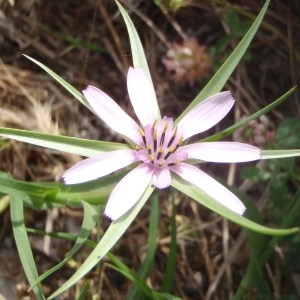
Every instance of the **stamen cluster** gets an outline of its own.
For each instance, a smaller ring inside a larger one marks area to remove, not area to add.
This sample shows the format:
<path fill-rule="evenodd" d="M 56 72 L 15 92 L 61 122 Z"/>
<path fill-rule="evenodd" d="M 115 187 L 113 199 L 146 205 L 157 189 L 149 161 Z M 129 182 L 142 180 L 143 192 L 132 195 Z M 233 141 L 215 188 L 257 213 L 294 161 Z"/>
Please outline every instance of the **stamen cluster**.
<path fill-rule="evenodd" d="M 140 145 L 136 145 L 137 154 L 137 158 L 156 167 L 164 167 L 177 165 L 181 161 L 187 158 L 187 154 L 183 153 L 176 153 L 177 149 L 179 148 L 182 143 L 183 139 L 182 135 L 179 131 L 177 126 L 173 130 L 173 119 L 171 118 L 164 117 L 160 123 L 156 119 L 152 125 L 147 125 L 143 128 L 139 128 L 139 133 L 141 137 L 142 141 Z"/>

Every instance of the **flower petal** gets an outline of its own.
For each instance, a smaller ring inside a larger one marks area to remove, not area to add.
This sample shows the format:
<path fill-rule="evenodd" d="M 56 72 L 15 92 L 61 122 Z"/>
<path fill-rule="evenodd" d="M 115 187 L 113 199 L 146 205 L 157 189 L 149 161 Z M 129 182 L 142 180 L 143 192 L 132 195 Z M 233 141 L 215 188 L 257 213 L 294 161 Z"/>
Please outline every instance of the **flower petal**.
<path fill-rule="evenodd" d="M 261 150 L 254 146 L 247 144 L 235 142 L 205 142 L 201 143 L 190 144 L 181 147 L 176 151 L 180 153 L 183 152 L 188 153 L 188 158 L 192 158 L 202 160 L 202 161 L 227 163 L 242 162 L 257 160 L 261 159 Z"/>
<path fill-rule="evenodd" d="M 148 186 L 150 184 L 153 172 L 152 168 L 149 168 L 147 164 L 141 164 L 125 176 L 116 186 L 113 190 L 109 198 L 104 212 L 106 216 L 113 220 L 117 219 L 127 212 L 128 210 L 134 206 L 142 195 Z"/>
<path fill-rule="evenodd" d="M 208 98 L 200 103 L 184 116 L 182 120 L 178 123 L 178 127 L 180 127 L 183 131 L 183 138 L 184 140 L 196 134 L 203 132 L 207 130 L 216 124 L 225 117 L 232 107 L 235 101 L 230 92 L 226 91 L 224 92 L 218 93 Z"/>
<path fill-rule="evenodd" d="M 246 209 L 244 205 L 235 195 L 222 185 L 210 176 L 199 169 L 191 165 L 180 163 L 180 164 L 171 168 L 175 172 L 181 177 L 185 180 L 193 184 L 201 190 L 206 193 L 213 198 L 213 199 L 229 209 L 241 215 L 245 212 Z"/>
<path fill-rule="evenodd" d="M 154 170 L 153 177 L 153 183 L 157 188 L 162 189 L 163 189 L 171 185 L 171 176 L 170 172 L 168 168 L 157 168 Z"/>
<path fill-rule="evenodd" d="M 142 68 L 134 68 L 130 67 L 128 72 L 127 79 L 127 87 L 130 99 L 133 106 L 135 112 L 138 118 L 143 126 L 150 125 L 157 119 L 160 118 L 160 114 L 156 96 L 153 86 L 151 82 L 145 73 Z"/>
<path fill-rule="evenodd" d="M 139 126 L 137 124 L 116 102 L 105 93 L 99 89 L 93 86 L 88 86 L 83 92 L 85 97 L 96 113 L 109 127 L 120 134 L 129 138 L 136 143 L 140 145 L 140 137 L 138 133 Z"/>
<path fill-rule="evenodd" d="M 136 160 L 135 150 L 119 150 L 100 154 L 93 157 L 88 158 L 78 163 L 65 172 L 63 176 L 62 175 L 63 179 L 66 184 L 74 184 L 89 181 L 98 178 L 102 177 L 120 169 L 127 166 Z"/>

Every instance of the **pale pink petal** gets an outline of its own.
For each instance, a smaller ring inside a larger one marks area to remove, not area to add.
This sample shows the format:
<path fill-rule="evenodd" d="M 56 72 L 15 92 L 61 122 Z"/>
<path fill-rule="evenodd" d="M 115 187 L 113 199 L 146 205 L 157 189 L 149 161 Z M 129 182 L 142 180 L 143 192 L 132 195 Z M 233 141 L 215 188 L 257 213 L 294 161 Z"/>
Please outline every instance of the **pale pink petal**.
<path fill-rule="evenodd" d="M 153 177 L 153 185 L 160 189 L 163 189 L 171 185 L 171 177 L 170 170 L 167 168 L 157 168 L 154 170 Z"/>
<path fill-rule="evenodd" d="M 246 209 L 244 205 L 235 195 L 222 185 L 214 179 L 199 169 L 191 165 L 180 163 L 180 164 L 171 168 L 175 172 L 181 177 L 185 180 L 191 183 L 218 202 L 229 209 L 241 215 L 245 212 Z"/>
<path fill-rule="evenodd" d="M 125 176 L 116 186 L 113 190 L 109 198 L 104 212 L 110 219 L 115 220 L 119 218 L 135 205 L 151 182 L 153 171 L 147 164 L 141 164 Z"/>
<path fill-rule="evenodd" d="M 127 87 L 130 99 L 136 114 L 138 118 L 143 126 L 152 125 L 155 120 L 160 118 L 160 114 L 156 96 L 153 86 L 150 80 L 145 73 L 141 68 L 134 68 L 130 67 L 128 72 L 127 81 Z"/>
<path fill-rule="evenodd" d="M 94 156 L 86 159 L 76 164 L 64 173 L 63 179 L 66 184 L 74 184 L 89 181 L 98 178 L 102 177 L 111 173 L 127 166 L 136 161 L 135 150 L 129 150 L 121 150 L 113 151 Z"/>
<path fill-rule="evenodd" d="M 182 153 L 180 152 L 188 153 L 188 158 L 198 159 L 203 161 L 212 162 L 230 163 L 237 162 L 245 162 L 250 161 L 257 160 L 261 159 L 261 150 L 254 146 L 247 144 L 235 142 L 205 142 L 201 143 L 190 144 L 185 146 L 180 147 L 176 152 Z"/>
<path fill-rule="evenodd" d="M 183 134 L 183 138 L 184 140 L 196 134 L 203 132 L 207 130 L 216 124 L 225 117 L 230 110 L 234 104 L 234 99 L 229 91 L 218 93 L 208 98 L 200 103 L 184 116 L 182 120 L 178 123 L 178 127 L 182 128 Z"/>
<path fill-rule="evenodd" d="M 88 86 L 83 92 L 84 95 L 89 103 L 97 114 L 110 128 L 124 136 L 129 138 L 136 143 L 140 145 L 140 136 L 138 133 L 139 126 L 137 124 L 116 102 L 101 90 L 93 86 Z"/>

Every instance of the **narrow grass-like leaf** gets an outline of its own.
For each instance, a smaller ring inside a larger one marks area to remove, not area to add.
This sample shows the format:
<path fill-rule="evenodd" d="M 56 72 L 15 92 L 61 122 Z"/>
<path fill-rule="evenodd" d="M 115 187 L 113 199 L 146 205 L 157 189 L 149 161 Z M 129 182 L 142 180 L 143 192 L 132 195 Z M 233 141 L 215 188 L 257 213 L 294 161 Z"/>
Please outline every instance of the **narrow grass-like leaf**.
<path fill-rule="evenodd" d="M 83 300 L 88 299 L 87 293 L 88 293 L 90 286 L 89 282 L 85 282 L 79 293 L 78 298 L 77 296 L 76 300 Z"/>
<path fill-rule="evenodd" d="M 175 271 L 176 265 L 176 258 L 177 240 L 176 219 L 176 207 L 173 199 L 173 204 L 171 224 L 171 236 L 170 249 L 169 254 L 167 260 L 166 269 L 163 278 L 161 289 L 162 292 L 169 293 L 173 287 L 174 277 L 176 273 Z"/>
<path fill-rule="evenodd" d="M 54 79 L 60 84 L 68 91 L 78 100 L 90 110 L 93 112 L 93 110 L 82 94 L 66 81 L 61 77 L 49 68 L 40 62 L 24 54 L 25 57 L 30 60 L 36 64 L 40 67 Z"/>
<path fill-rule="evenodd" d="M 113 265 L 109 264 L 110 268 L 114 269 L 132 282 L 133 282 L 137 289 L 141 291 L 144 297 L 141 297 L 141 295 L 134 299 L 144 299 L 145 296 L 148 299 L 154 299 L 153 293 L 152 291 L 143 280 L 143 279 L 139 277 L 139 275 L 135 273 L 123 263 L 116 257 L 110 253 L 106 254 L 110 260 L 115 264 Z"/>
<path fill-rule="evenodd" d="M 129 148 L 130 147 L 126 144 L 98 141 L 83 139 L 51 134 L 47 134 L 33 131 L 22 130 L 18 129 L 4 128 L 0 127 L 0 136 L 35 145 L 52 149 L 84 156 L 93 156 L 104 152 L 116 150 Z"/>
<path fill-rule="evenodd" d="M 135 206 L 131 210 L 116 221 L 112 222 L 110 226 L 96 247 L 81 266 L 71 278 L 60 287 L 57 291 L 50 295 L 49 299 L 52 299 L 56 297 L 60 294 L 65 291 L 77 282 L 91 270 L 94 266 L 100 262 L 100 261 L 108 252 L 115 244 L 120 238 L 133 221 L 138 213 L 149 198 L 154 189 L 150 185 L 148 188 Z"/>
<path fill-rule="evenodd" d="M 68 252 L 63 260 L 52 268 L 48 270 L 40 276 L 38 278 L 34 284 L 32 285 L 35 285 L 51 275 L 51 274 L 55 272 L 64 266 L 68 261 L 70 259 L 75 255 L 86 242 L 91 232 L 95 226 L 99 218 L 98 210 L 95 206 L 91 205 L 86 202 L 82 201 L 82 203 L 84 210 L 84 215 L 82 224 L 80 232 L 76 240 L 74 245 L 70 251 Z"/>
<path fill-rule="evenodd" d="M 293 157 L 300 156 L 300 149 L 295 149 L 291 150 L 262 150 L 262 159 L 272 159 L 289 157 Z"/>
<path fill-rule="evenodd" d="M 145 281 L 141 280 L 141 279 L 138 274 L 136 274 L 124 264 L 116 257 L 114 256 L 110 253 L 106 254 L 110 260 L 115 264 L 115 266 L 111 265 L 108 265 L 112 268 L 118 272 L 122 274 L 136 285 L 138 289 L 142 291 L 143 297 L 142 297 L 138 295 L 133 299 L 141 300 L 139 299 L 160 300 L 180 300 L 182 299 L 178 297 L 170 294 L 169 293 L 159 292 L 152 290 L 148 287 Z"/>
<path fill-rule="evenodd" d="M 203 100 L 216 93 L 220 92 L 223 87 L 230 76 L 240 61 L 246 51 L 255 35 L 262 21 L 268 7 L 270 0 L 267 0 L 264 5 L 257 17 L 243 38 L 221 67 L 218 70 L 212 78 L 203 89 L 190 104 L 181 114 L 177 119 L 175 123 L 177 124 L 190 110 Z"/>
<path fill-rule="evenodd" d="M 142 264 L 138 273 L 138 277 L 142 280 L 146 280 L 152 268 L 154 260 L 157 247 L 157 240 L 159 225 L 159 212 L 158 199 L 157 194 L 152 196 L 152 202 L 150 215 L 149 224 L 148 246 L 145 260 Z M 141 299 L 140 292 L 138 286 L 134 285 L 128 297 L 128 300 Z"/>
<path fill-rule="evenodd" d="M 13 179 L 0 172 L 0 191 L 3 193 L 6 189 L 17 192 L 22 191 L 30 197 L 24 199 L 24 203 L 31 208 L 44 209 L 55 206 L 55 204 L 59 204 L 72 207 L 81 207 L 82 205 L 81 200 L 93 205 L 105 204 L 112 190 L 118 181 L 119 181 L 127 174 L 128 170 L 127 170 L 110 175 L 108 175 L 103 178 L 84 183 L 73 185 L 67 185 L 60 183 L 42 183 L 26 182 Z"/>
<path fill-rule="evenodd" d="M 130 41 L 131 51 L 133 59 L 133 63 L 134 67 L 138 67 L 141 68 L 145 71 L 148 76 L 150 81 L 149 81 L 152 85 L 154 90 L 154 88 L 153 83 L 149 69 L 144 50 L 138 34 L 134 25 L 132 21 L 127 13 L 118 1 L 116 1 L 116 3 L 122 15 L 126 25 L 128 32 Z M 158 107 L 157 108 L 157 115 L 160 116 L 160 111 Z"/>
<path fill-rule="evenodd" d="M 24 198 L 29 197 L 24 193 L 13 191 L 11 194 L 11 204 L 10 210 L 14 236 L 18 251 L 21 262 L 25 273 L 28 280 L 31 285 L 35 282 L 38 277 L 38 275 L 30 244 L 26 230 L 24 222 L 24 217 L 23 202 Z M 40 284 L 33 286 L 33 289 L 36 299 L 45 299 Z"/>
<path fill-rule="evenodd" d="M 256 119 L 272 110 L 277 106 L 280 104 L 290 96 L 295 91 L 296 87 L 293 87 L 287 92 L 279 98 L 263 108 L 258 111 L 250 116 L 244 119 L 233 125 L 222 131 L 208 137 L 201 140 L 201 142 L 216 141 L 222 139 L 227 136 L 231 134 L 241 127 Z"/>
<path fill-rule="evenodd" d="M 146 72 L 151 80 L 151 76 L 146 58 L 144 50 L 138 34 L 132 21 L 127 13 L 120 3 L 116 1 L 118 8 L 122 15 L 126 25 L 128 31 L 130 42 L 132 58 L 133 58 L 133 63 L 134 67 L 139 67 L 143 69 Z"/>
<path fill-rule="evenodd" d="M 250 220 L 243 216 L 241 216 L 225 207 L 194 186 L 189 184 L 175 176 L 173 178 L 172 186 L 195 200 L 201 204 L 205 206 L 211 210 L 241 226 L 260 233 L 268 235 L 287 235 L 299 232 L 299 228 L 279 229 L 275 229 L 264 226 L 256 223 Z"/>
<path fill-rule="evenodd" d="M 33 228 L 26 228 L 26 231 L 29 233 L 33 233 L 33 234 L 45 236 L 45 235 L 61 239 L 73 241 L 76 241 L 77 237 L 77 234 L 76 236 L 72 234 L 65 232 L 52 232 L 41 230 L 40 230 Z M 91 248 L 95 248 L 96 247 L 96 243 L 91 240 L 86 240 L 85 243 L 85 245 Z"/>

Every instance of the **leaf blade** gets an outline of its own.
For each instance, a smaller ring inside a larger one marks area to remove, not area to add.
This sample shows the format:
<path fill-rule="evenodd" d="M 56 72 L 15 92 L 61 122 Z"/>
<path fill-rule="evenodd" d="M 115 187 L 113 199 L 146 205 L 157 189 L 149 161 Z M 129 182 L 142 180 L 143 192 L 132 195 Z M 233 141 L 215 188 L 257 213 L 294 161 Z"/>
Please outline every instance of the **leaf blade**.
<path fill-rule="evenodd" d="M 216 93 L 220 92 L 223 87 L 230 76 L 240 61 L 242 57 L 248 48 L 258 29 L 261 23 L 271 0 L 267 0 L 253 23 L 243 38 L 238 45 L 219 69 L 203 89 L 190 104 L 181 114 L 176 120 L 176 124 L 194 107 L 203 100 Z"/>
<path fill-rule="evenodd" d="M 38 146 L 49 148 L 55 150 L 71 153 L 83 156 L 93 156 L 104 152 L 122 149 L 128 149 L 129 145 L 126 144 L 107 142 L 90 140 L 58 135 L 41 133 L 41 132 L 30 131 L 18 129 L 6 128 L 0 127 L 0 136 L 31 144 Z"/>
<path fill-rule="evenodd" d="M 199 203 L 205 206 L 211 210 L 241 226 L 260 233 L 270 235 L 285 235 L 297 233 L 299 230 L 299 228 L 282 229 L 275 229 L 264 226 L 256 223 L 242 216 L 235 213 L 227 208 L 223 206 L 212 198 L 207 195 L 203 192 L 195 187 L 174 176 L 173 179 L 172 186 L 195 200 Z"/>

